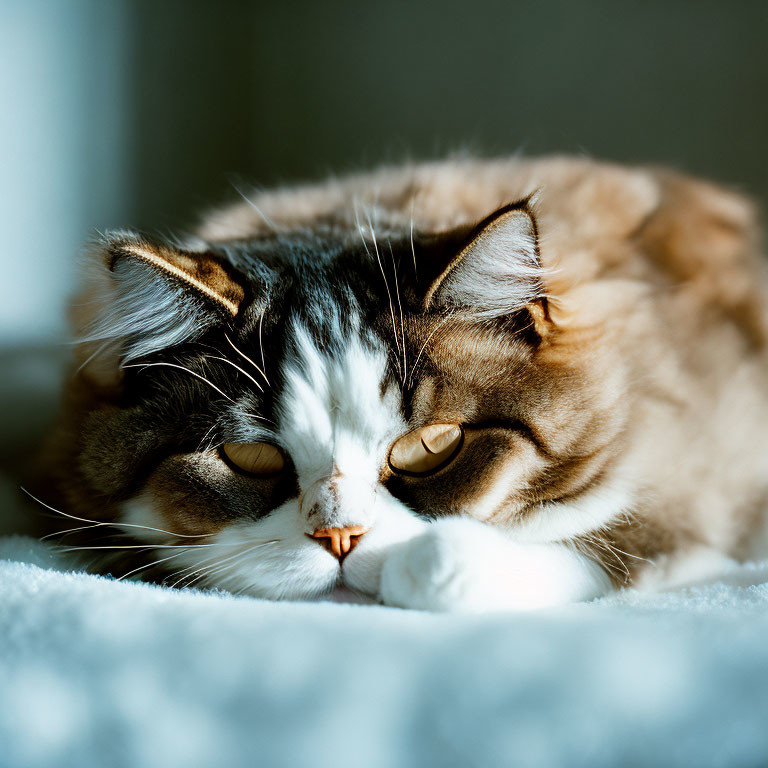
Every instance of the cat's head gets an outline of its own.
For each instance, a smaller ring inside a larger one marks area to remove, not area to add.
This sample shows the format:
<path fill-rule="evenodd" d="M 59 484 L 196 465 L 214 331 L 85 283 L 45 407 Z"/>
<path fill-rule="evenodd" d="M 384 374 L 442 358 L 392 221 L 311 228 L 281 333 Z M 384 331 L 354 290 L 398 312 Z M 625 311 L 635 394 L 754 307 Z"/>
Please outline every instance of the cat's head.
<path fill-rule="evenodd" d="M 84 338 L 82 365 L 70 401 L 61 480 L 71 513 L 115 524 L 87 530 L 88 545 L 151 551 L 146 560 L 121 559 L 112 572 L 139 572 L 151 561 L 170 574 L 169 583 L 218 586 L 274 598 L 319 596 L 341 583 L 375 595 L 382 559 L 389 548 L 416 535 L 436 516 L 463 515 L 518 528 L 544 540 L 570 536 L 569 521 L 551 514 L 552 502 L 582 492 L 600 472 L 617 431 L 616 403 L 592 333 L 569 334 L 552 321 L 535 222 L 528 201 L 503 207 L 475 225 L 437 234 L 327 224 L 241 241 L 208 243 L 185 249 L 125 232 L 106 237 L 89 266 L 96 287 L 76 309 Z"/>

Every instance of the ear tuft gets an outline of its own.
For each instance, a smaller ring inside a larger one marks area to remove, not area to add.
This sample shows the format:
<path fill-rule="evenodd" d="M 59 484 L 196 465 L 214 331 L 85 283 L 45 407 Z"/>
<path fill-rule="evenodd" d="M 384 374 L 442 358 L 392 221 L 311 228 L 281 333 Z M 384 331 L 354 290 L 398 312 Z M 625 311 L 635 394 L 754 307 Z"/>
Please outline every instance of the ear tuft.
<path fill-rule="evenodd" d="M 79 341 L 78 353 L 84 373 L 102 385 L 112 385 L 121 379 L 120 368 L 127 362 L 200 337 L 211 327 L 236 317 L 246 292 L 237 280 L 232 267 L 210 252 L 197 253 L 154 242 L 134 234 L 121 232 L 108 235 L 90 251 L 85 277 L 87 282 L 85 293 L 73 308 L 74 327 Z"/>
<path fill-rule="evenodd" d="M 536 302 L 544 301 L 545 294 L 543 279 L 544 272 L 539 261 L 536 224 L 531 209 L 531 198 L 521 202 L 504 206 L 479 223 L 471 232 L 468 242 L 448 264 L 427 291 L 424 302 L 425 309 L 461 307 L 467 309 L 480 318 L 489 319 L 508 315 Z"/>

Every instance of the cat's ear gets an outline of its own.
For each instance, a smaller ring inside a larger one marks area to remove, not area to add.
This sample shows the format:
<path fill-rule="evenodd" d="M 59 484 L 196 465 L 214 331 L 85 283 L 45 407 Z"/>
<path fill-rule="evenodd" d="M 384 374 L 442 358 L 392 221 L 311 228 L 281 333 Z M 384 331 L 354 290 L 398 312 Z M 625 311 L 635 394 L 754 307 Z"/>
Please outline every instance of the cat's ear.
<path fill-rule="evenodd" d="M 89 251 L 85 277 L 85 295 L 78 300 L 73 308 L 73 320 L 78 341 L 78 355 L 83 373 L 98 384 L 109 385 L 119 382 L 122 375 L 121 366 L 134 359 L 198 338 L 214 325 L 231 322 L 237 315 L 246 295 L 245 281 L 228 262 L 208 250 L 187 250 L 131 233 L 121 232 L 107 235 Z"/>
<path fill-rule="evenodd" d="M 544 273 L 539 258 L 537 229 L 530 198 L 521 202 L 508 205 L 498 209 L 470 230 L 454 235 L 451 240 L 455 249 L 437 265 L 424 298 L 424 310 L 465 308 L 480 319 L 491 319 L 510 315 L 526 308 L 530 308 L 535 324 L 546 311 Z"/>

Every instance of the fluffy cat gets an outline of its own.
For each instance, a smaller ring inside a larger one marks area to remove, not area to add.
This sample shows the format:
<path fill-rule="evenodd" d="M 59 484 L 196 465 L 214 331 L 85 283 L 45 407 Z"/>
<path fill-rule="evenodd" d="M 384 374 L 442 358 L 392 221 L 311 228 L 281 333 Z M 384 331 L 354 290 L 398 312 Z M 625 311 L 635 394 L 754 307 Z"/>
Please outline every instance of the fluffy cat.
<path fill-rule="evenodd" d="M 73 308 L 80 353 L 48 455 L 52 481 L 40 495 L 61 510 L 62 541 L 99 557 L 98 567 L 119 577 L 143 577 L 178 586 L 207 586 L 274 599 L 316 598 L 343 586 L 389 605 L 430 610 L 531 609 L 590 599 L 627 584 L 662 586 L 703 577 L 730 560 L 768 554 L 768 376 L 766 287 L 754 210 L 742 197 L 713 185 L 664 171 L 624 168 L 581 159 L 457 161 L 392 168 L 322 183 L 255 193 L 249 201 L 209 213 L 195 238 L 171 243 L 129 232 L 108 233 L 89 253 L 86 289 Z"/>

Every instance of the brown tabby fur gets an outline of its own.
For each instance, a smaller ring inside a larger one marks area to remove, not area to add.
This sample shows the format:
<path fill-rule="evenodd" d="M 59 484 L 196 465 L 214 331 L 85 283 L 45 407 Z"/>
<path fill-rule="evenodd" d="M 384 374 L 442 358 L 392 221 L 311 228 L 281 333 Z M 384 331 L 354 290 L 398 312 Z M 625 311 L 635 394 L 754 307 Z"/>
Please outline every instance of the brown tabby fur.
<path fill-rule="evenodd" d="M 481 327 L 458 315 L 438 327 L 432 318 L 412 316 L 405 331 L 411 362 L 421 350 L 428 360 L 413 399 L 412 423 L 480 421 L 479 430 L 467 429 L 465 450 L 455 469 L 464 481 L 448 493 L 436 479 L 428 491 L 405 479 L 384 477 L 417 503 L 422 493 L 444 494 L 459 511 L 503 479 L 509 488 L 501 503 L 481 512 L 489 524 L 519 526 L 536 502 L 575 499 L 604 483 L 628 476 L 632 485 L 633 507 L 609 526 L 577 535 L 575 545 L 599 560 L 619 584 L 675 568 L 676 561 L 701 548 L 739 559 L 754 556 L 766 545 L 768 482 L 768 306 L 759 232 L 753 205 L 735 192 L 666 171 L 625 168 L 580 159 L 552 158 L 543 160 L 459 161 L 384 169 L 375 173 L 255 194 L 251 201 L 211 212 L 201 225 L 199 236 L 211 243 L 267 237 L 274 231 L 329 225 L 355 230 L 355 207 L 375 206 L 377 232 L 383 240 L 390 233 L 437 233 L 472 226 L 502 205 L 533 195 L 540 258 L 546 271 L 546 304 L 529 308 L 536 352 L 493 327 Z M 132 462 L 149 431 L 140 410 L 120 410 L 115 390 L 94 388 L 93 380 L 82 374 L 73 381 L 53 456 L 65 507 L 86 518 L 113 519 L 117 509 L 107 501 L 131 494 Z M 168 457 L 148 478 L 170 529 L 193 533 L 214 531 L 223 524 L 209 515 L 205 494 L 191 495 L 178 478 L 220 471 L 191 464 L 183 457 Z M 501 422 L 515 412 L 523 430 L 510 430 Z M 121 443 L 125 459 L 102 447 Z M 505 362 L 506 376 L 498 376 L 499 359 Z"/>
<path fill-rule="evenodd" d="M 539 446 L 569 461 L 549 482 L 546 495 L 567 496 L 592 481 L 609 463 L 618 461 L 646 480 L 633 518 L 585 543 L 607 552 L 625 579 L 647 563 L 620 555 L 622 551 L 647 559 L 699 545 L 740 558 L 754 556 L 766 539 L 768 475 L 768 306 L 761 237 L 753 204 L 730 190 L 664 170 L 630 169 L 585 160 L 558 158 L 481 162 L 471 160 L 382 171 L 378 174 L 253 196 L 257 212 L 246 203 L 213 212 L 203 225 L 204 237 L 252 237 L 269 230 L 265 218 L 277 226 L 350 218 L 354 199 L 376 203 L 380 226 L 405 227 L 413 214 L 418 230 L 439 231 L 479 220 L 497 206 L 540 190 L 536 211 L 543 265 L 554 270 L 547 289 L 558 334 L 541 351 L 546 366 L 567 366 L 584 379 L 599 370 L 591 392 L 601 405 L 580 418 L 572 402 L 553 409 L 550 397 L 532 396 L 546 407 L 532 418 Z M 494 340 L 459 339 L 451 332 L 432 346 L 433 359 L 454 370 L 462 368 L 461 345 L 484 343 L 490 360 L 499 352 Z M 501 398 L 505 389 L 519 397 L 518 382 L 499 382 Z"/>

